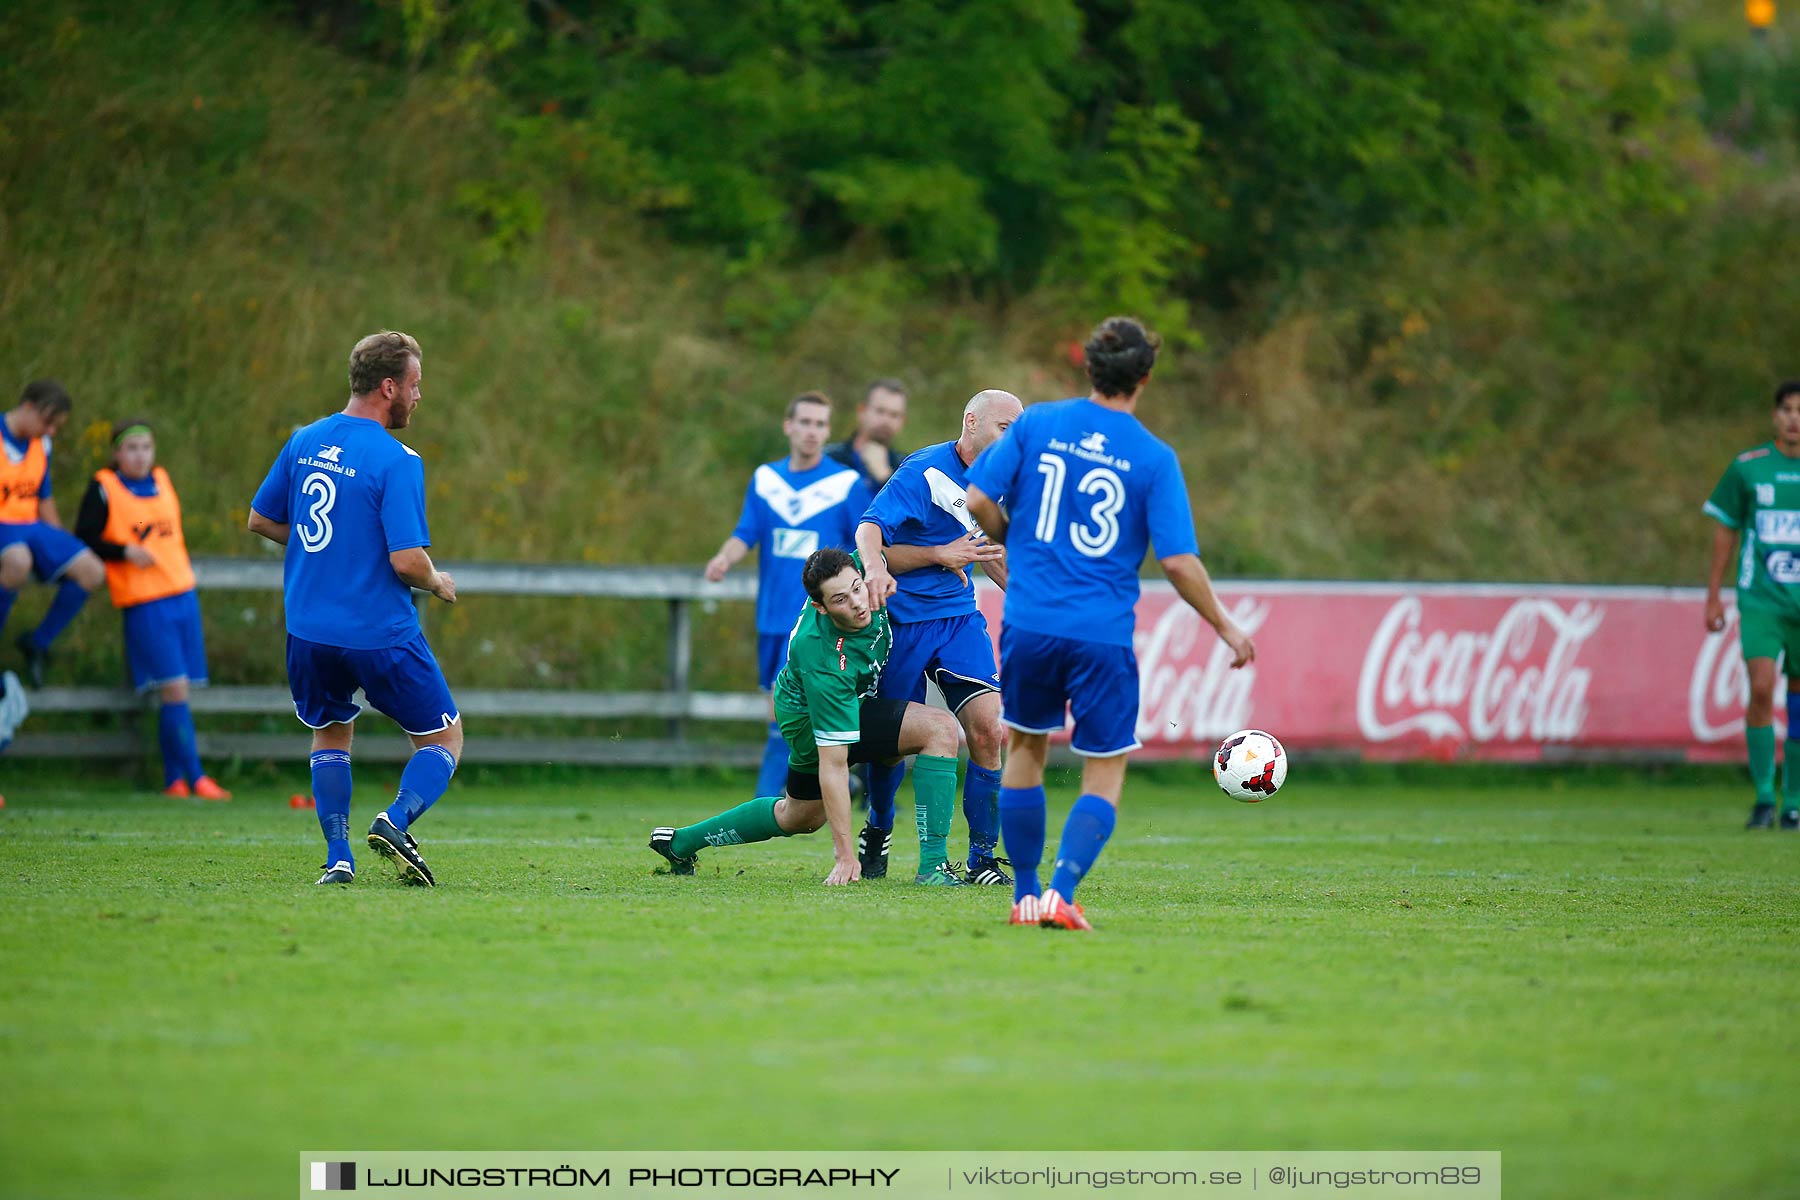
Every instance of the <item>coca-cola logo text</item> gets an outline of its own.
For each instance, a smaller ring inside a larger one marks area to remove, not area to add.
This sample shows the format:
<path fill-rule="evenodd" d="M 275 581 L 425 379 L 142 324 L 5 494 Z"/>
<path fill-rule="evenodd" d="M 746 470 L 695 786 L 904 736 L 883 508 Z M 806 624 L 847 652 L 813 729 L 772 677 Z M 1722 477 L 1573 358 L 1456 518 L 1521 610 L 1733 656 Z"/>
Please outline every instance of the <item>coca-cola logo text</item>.
<path fill-rule="evenodd" d="M 1424 606 L 1420 596 L 1404 596 L 1393 604 L 1378 626 L 1364 657 L 1357 688 L 1357 719 L 1361 735 L 1371 741 L 1390 741 L 1411 734 L 1482 742 L 1501 741 L 1567 742 L 1581 735 L 1592 671 L 1575 663 L 1583 642 L 1601 626 L 1604 610 L 1588 600 L 1577 601 L 1568 609 L 1549 599 L 1524 598 L 1512 603 L 1491 631 L 1455 630 L 1421 631 Z"/>
<path fill-rule="evenodd" d="M 1188 604 L 1177 602 L 1166 605 L 1148 629 L 1140 629 L 1134 638 L 1139 659 L 1140 701 L 1137 735 L 1140 742 L 1184 742 L 1221 737 L 1250 725 L 1256 665 L 1233 670 L 1231 650 Z M 1247 597 L 1238 600 L 1229 611 L 1230 618 L 1252 637 L 1268 617 L 1270 605 Z"/>

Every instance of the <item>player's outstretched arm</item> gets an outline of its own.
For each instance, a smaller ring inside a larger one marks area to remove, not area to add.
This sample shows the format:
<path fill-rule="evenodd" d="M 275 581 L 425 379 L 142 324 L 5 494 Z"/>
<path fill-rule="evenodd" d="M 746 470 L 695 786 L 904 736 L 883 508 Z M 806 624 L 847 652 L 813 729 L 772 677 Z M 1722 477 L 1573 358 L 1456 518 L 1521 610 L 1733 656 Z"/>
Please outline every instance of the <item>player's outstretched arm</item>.
<path fill-rule="evenodd" d="M 1007 516 L 997 503 L 978 487 L 972 484 L 966 489 L 966 499 L 969 512 L 996 546 L 1004 546 L 1009 524 Z"/>
<path fill-rule="evenodd" d="M 248 530 L 277 544 L 285 546 L 289 539 L 291 526 L 287 523 L 277 523 L 251 508 L 248 520 Z"/>
<path fill-rule="evenodd" d="M 848 762 L 849 747 L 841 745 L 819 745 L 819 783 L 834 854 L 834 868 L 824 882 L 828 886 L 845 885 L 861 878 L 861 865 L 856 853 L 852 831 L 852 809 L 849 791 Z"/>
<path fill-rule="evenodd" d="M 886 549 L 887 568 L 894 576 L 924 569 L 939 569 L 954 572 L 965 585 L 968 581 L 967 567 L 978 562 L 985 568 L 1004 559 L 1004 549 L 990 541 L 981 532 L 971 532 L 953 542 L 935 546 L 891 546 Z"/>
<path fill-rule="evenodd" d="M 749 544 L 739 538 L 734 534 L 726 539 L 720 549 L 704 568 L 704 576 L 707 581 L 716 583 L 722 580 L 730 568 L 747 556 L 751 548 Z"/>
<path fill-rule="evenodd" d="M 867 595 L 873 607 L 881 609 L 898 588 L 892 575 L 902 570 L 894 565 L 891 555 L 896 551 L 912 549 L 907 547 L 886 547 L 881 527 L 873 521 L 862 521 L 856 528 L 854 537 L 855 545 L 863 564 Z"/>
<path fill-rule="evenodd" d="M 1210 577 L 1197 554 L 1182 554 L 1159 560 L 1164 572 L 1179 594 L 1218 634 L 1234 653 L 1233 668 L 1239 668 L 1255 660 L 1256 653 L 1254 643 L 1224 611 L 1211 584 Z"/>
<path fill-rule="evenodd" d="M 1720 523 L 1714 523 L 1704 614 L 1706 628 L 1714 633 L 1723 630 L 1726 624 L 1721 590 L 1726 571 L 1735 555 L 1737 533 Z"/>
<path fill-rule="evenodd" d="M 429 592 L 447 603 L 455 604 L 457 597 L 454 579 L 447 573 L 437 570 L 423 546 L 390 552 L 390 563 L 396 575 L 410 587 Z"/>

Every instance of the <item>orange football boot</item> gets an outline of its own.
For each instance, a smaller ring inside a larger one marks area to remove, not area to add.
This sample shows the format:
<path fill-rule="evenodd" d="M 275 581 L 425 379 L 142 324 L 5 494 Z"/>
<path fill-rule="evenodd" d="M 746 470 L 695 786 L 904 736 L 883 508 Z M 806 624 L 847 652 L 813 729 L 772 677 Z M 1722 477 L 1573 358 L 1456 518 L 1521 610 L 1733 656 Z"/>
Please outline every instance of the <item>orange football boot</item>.
<path fill-rule="evenodd" d="M 1014 903 L 1009 920 L 1009 925 L 1022 926 L 1038 926 L 1040 919 L 1039 907 L 1041 902 L 1039 896 L 1027 895 Z"/>
<path fill-rule="evenodd" d="M 209 776 L 203 775 L 193 783 L 193 794 L 199 798 L 210 801 L 231 801 L 232 793 L 223 788 Z"/>
<path fill-rule="evenodd" d="M 163 789 L 162 795 L 171 798 L 189 798 L 192 794 L 188 784 L 185 780 L 178 779 Z"/>
<path fill-rule="evenodd" d="M 1085 918 L 1081 906 L 1063 898 L 1059 893 L 1052 889 L 1044 894 L 1041 900 L 1039 912 L 1039 922 L 1042 927 L 1079 931 L 1092 931 L 1093 927 Z"/>

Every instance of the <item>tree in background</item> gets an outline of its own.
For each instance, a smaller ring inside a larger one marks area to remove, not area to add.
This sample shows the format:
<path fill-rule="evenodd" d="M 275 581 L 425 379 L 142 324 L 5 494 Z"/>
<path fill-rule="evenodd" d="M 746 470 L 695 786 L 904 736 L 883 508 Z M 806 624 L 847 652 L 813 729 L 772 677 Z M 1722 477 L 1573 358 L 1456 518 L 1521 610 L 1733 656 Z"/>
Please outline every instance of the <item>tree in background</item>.
<path fill-rule="evenodd" d="M 1309 262 L 1360 249 L 1385 229 L 1493 211 L 1582 220 L 1626 206 L 1671 204 L 1678 186 L 1666 156 L 1645 152 L 1645 136 L 1667 117 L 1669 91 L 1624 51 L 1622 31 L 1592 4 L 1543 5 L 1510 0 L 1387 0 L 1325 5 L 1297 0 L 934 0 L 739 2 L 732 0 L 342 0 L 318 7 L 336 38 L 383 57 L 444 60 L 511 99 L 509 131 L 522 162 L 661 216 L 677 236 L 728 246 L 753 262 L 873 242 L 928 279 L 1019 290 L 1047 280 L 1086 289 L 1085 302 L 1146 312 L 1174 331 L 1186 327 L 1188 298 L 1215 302 Z M 522 205 L 506 186 L 474 188 L 462 203 L 516 234 Z"/>

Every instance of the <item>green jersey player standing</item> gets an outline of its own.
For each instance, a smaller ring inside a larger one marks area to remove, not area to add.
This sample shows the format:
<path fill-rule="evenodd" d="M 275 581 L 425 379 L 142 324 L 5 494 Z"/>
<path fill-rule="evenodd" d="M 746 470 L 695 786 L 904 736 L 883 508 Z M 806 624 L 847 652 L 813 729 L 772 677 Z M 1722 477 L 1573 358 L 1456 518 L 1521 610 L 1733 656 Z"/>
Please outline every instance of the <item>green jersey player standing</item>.
<path fill-rule="evenodd" d="M 1703 509 L 1715 522 L 1705 610 L 1706 627 L 1715 633 L 1726 627 L 1721 588 L 1726 571 L 1736 558 L 1736 594 L 1742 652 L 1750 681 L 1744 733 L 1756 799 L 1746 828 L 1767 828 L 1775 823 L 1773 702 L 1778 658 L 1784 658 L 1789 690 L 1780 829 L 1800 831 L 1800 380 L 1781 383 L 1774 396 L 1774 440 L 1740 454 L 1727 469 Z"/>
<path fill-rule="evenodd" d="M 810 833 L 829 824 L 836 863 L 825 884 L 844 885 L 862 876 L 852 828 L 848 769 L 852 763 L 893 761 L 917 753 L 913 774 L 922 849 L 917 883 L 958 887 L 963 882 L 948 868 L 946 844 L 956 792 L 959 725 L 948 711 L 902 700 L 876 698 L 875 693 L 893 643 L 888 613 L 871 605 L 860 559 L 837 548 L 816 550 L 806 561 L 801 577 L 809 598 L 789 636 L 788 659 L 774 683 L 774 713 L 790 754 L 784 796 L 761 797 L 688 827 L 654 829 L 649 846 L 668 860 L 674 874 L 693 874 L 698 850 Z"/>

